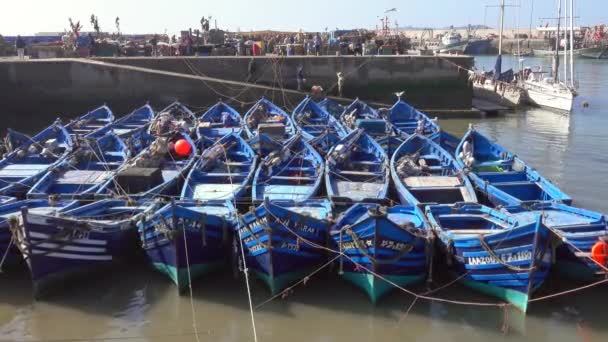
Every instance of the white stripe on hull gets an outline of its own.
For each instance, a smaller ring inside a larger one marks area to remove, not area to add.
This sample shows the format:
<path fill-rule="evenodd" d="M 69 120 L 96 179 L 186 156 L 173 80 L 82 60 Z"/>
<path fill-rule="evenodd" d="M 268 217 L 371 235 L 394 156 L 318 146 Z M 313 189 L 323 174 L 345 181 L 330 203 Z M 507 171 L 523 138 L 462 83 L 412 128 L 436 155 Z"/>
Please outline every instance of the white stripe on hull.
<path fill-rule="evenodd" d="M 97 253 L 106 253 L 106 248 L 92 247 L 83 247 L 68 245 L 63 246 L 59 244 L 53 243 L 43 242 L 45 243 L 34 242 L 35 248 L 42 248 L 55 250 L 72 251 L 76 252 Z"/>
<path fill-rule="evenodd" d="M 112 255 L 100 255 L 96 256 L 88 255 L 77 254 L 65 253 L 49 252 L 45 250 L 34 249 L 33 252 L 34 255 L 39 254 L 44 254 L 44 256 L 51 257 L 67 259 L 82 260 L 110 261 L 112 260 Z"/>
<path fill-rule="evenodd" d="M 103 240 L 80 239 L 67 239 L 63 238 L 65 239 L 56 239 L 54 240 L 69 241 L 75 243 L 92 245 L 103 246 L 107 245 L 107 241 Z M 32 238 L 43 239 L 50 239 L 52 235 L 42 233 L 34 232 L 30 232 L 30 237 Z"/>

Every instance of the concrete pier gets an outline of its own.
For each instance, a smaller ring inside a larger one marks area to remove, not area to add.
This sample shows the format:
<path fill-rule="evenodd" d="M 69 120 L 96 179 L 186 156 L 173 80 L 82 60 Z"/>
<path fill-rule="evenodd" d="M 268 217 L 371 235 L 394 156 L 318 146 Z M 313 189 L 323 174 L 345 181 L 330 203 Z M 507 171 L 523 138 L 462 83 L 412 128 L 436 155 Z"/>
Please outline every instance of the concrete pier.
<path fill-rule="evenodd" d="M 470 69 L 474 62 L 471 56 L 447 56 L 443 57 L 427 56 L 337 56 L 245 57 L 210 56 L 178 58 L 174 57 L 156 58 L 104 58 L 99 60 L 115 64 L 128 65 L 189 75 L 197 74 L 215 78 L 263 85 L 289 89 L 297 89 L 296 75 L 298 67 L 302 67 L 306 81 L 305 88 L 309 90 L 312 85 L 321 85 L 330 95 L 337 95 L 337 73 L 341 71 L 345 78 L 343 96 L 349 98 L 359 97 L 363 100 L 390 103 L 395 99 L 392 93 L 405 90 L 405 99 L 419 108 L 438 109 L 470 109 L 472 93 L 467 81 L 468 76 L 462 68 Z"/>
<path fill-rule="evenodd" d="M 443 110 L 470 110 L 472 93 L 465 71 L 453 64 L 457 62 L 467 69 L 473 61 L 471 57 L 452 57 L 448 59 L 434 57 L 393 56 L 389 57 L 330 57 L 248 58 L 230 57 L 177 58 L 117 58 L 98 60 L 76 59 L 57 59 L 24 61 L 0 60 L 0 100 L 3 114 L 0 129 L 11 127 L 19 130 L 34 131 L 44 126 L 57 117 L 70 118 L 106 103 L 120 116 L 149 101 L 157 110 L 177 99 L 196 109 L 204 109 L 222 98 L 243 112 L 264 95 L 290 111 L 306 94 L 288 88 L 295 88 L 296 66 L 304 64 L 307 85 L 320 84 L 332 94 L 336 70 L 344 72 L 347 76 L 344 92 L 347 97 L 360 97 L 371 102 L 392 103 L 395 99 L 393 92 L 406 91 L 405 99 L 420 108 L 437 112 Z M 256 66 L 250 67 L 252 59 Z"/>

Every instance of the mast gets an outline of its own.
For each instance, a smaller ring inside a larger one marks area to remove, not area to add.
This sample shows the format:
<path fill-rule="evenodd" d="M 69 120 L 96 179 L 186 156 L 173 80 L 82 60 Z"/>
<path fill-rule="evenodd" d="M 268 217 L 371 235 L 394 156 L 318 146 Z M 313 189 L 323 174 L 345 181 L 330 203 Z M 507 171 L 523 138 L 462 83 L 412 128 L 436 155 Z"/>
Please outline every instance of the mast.
<path fill-rule="evenodd" d="M 559 46 L 559 36 L 561 20 L 559 18 L 561 14 L 561 7 L 562 1 L 558 0 L 558 19 L 557 24 L 555 48 L 553 64 L 553 80 L 556 84 L 559 80 Z"/>
<path fill-rule="evenodd" d="M 564 45 L 563 49 L 564 53 L 564 76 L 563 74 L 564 84 L 567 85 L 568 83 L 568 72 L 567 68 L 568 62 L 568 43 L 567 39 L 568 37 L 568 33 L 567 29 L 564 29 Z M 567 11 L 568 5 L 566 2 L 564 5 L 563 15 L 564 19 L 564 26 L 566 27 L 568 24 L 567 20 L 568 16 Z M 568 1 L 570 0 L 565 0 Z"/>
<path fill-rule="evenodd" d="M 570 0 L 570 83 L 572 88 L 574 88 L 574 52 L 573 54 L 574 46 L 574 0 Z"/>
<path fill-rule="evenodd" d="M 502 55 L 502 44 L 504 25 L 504 12 L 505 4 L 504 0 L 501 0 L 500 7 L 500 23 L 499 42 L 499 56 Z"/>

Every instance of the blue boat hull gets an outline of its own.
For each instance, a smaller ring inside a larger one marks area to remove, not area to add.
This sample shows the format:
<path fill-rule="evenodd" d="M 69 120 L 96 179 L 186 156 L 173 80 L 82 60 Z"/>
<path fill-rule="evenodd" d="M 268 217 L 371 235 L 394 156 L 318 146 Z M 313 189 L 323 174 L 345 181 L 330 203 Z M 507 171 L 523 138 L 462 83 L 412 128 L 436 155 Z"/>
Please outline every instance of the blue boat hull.
<path fill-rule="evenodd" d="M 238 233 L 245 251 L 247 267 L 252 268 L 257 276 L 267 284 L 272 294 L 276 294 L 282 291 L 294 282 L 302 278 L 325 260 L 326 256 L 325 250 L 317 246 L 325 246 L 327 237 L 328 222 L 323 220 L 300 214 L 287 208 L 294 210 L 293 202 L 287 203 L 284 208 L 279 204 L 265 202 L 254 211 L 246 214 L 239 226 Z M 323 210 L 325 216 L 329 215 L 330 211 L 329 204 L 321 204 L 317 201 L 303 202 L 298 206 L 302 209 L 311 203 Z"/>
<path fill-rule="evenodd" d="M 160 210 L 157 215 L 139 225 L 139 233 L 142 245 L 150 264 L 156 269 L 170 278 L 177 286 L 181 293 L 190 286 L 191 282 L 203 275 L 227 265 L 229 260 L 228 253 L 231 242 L 232 223 L 221 216 L 215 215 L 204 215 L 177 204 L 172 211 L 171 205 Z M 177 229 L 172 225 L 177 224 Z"/>
<path fill-rule="evenodd" d="M 100 268 L 106 267 L 119 260 L 123 260 L 133 255 L 137 248 L 137 235 L 135 229 L 121 229 L 110 232 L 90 231 L 74 226 L 69 226 L 76 221 L 51 219 L 47 217 L 34 217 L 29 215 L 25 224 L 24 257 L 30 270 L 35 297 L 40 297 L 56 287 L 64 287 L 75 277 L 94 272 Z"/>

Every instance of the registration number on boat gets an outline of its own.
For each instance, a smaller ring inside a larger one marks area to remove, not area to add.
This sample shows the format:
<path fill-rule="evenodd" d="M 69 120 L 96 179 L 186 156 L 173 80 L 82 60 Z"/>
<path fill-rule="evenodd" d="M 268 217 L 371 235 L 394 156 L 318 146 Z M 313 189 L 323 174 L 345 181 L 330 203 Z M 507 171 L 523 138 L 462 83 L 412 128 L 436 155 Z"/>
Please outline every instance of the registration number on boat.
<path fill-rule="evenodd" d="M 496 261 L 496 258 L 492 256 L 468 257 L 466 258 L 467 264 L 472 265 L 484 265 L 502 263 L 510 263 L 514 262 L 532 260 L 532 252 L 528 250 L 529 251 L 521 251 L 513 253 L 498 254 L 497 256 L 501 259 Z"/>

